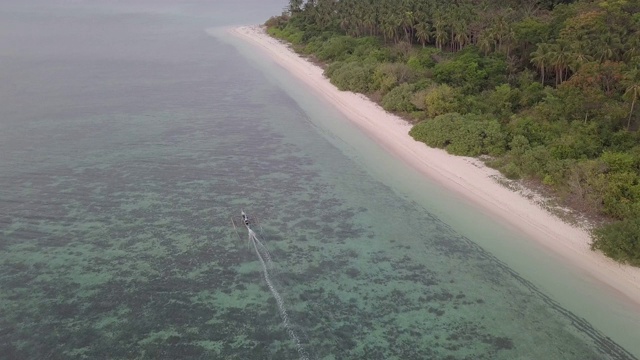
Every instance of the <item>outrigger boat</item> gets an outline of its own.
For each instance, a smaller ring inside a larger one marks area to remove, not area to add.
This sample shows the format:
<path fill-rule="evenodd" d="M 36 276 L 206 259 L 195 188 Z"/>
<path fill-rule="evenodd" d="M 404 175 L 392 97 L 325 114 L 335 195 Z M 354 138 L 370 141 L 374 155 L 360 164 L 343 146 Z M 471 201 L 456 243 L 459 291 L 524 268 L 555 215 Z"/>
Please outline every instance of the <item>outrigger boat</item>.
<path fill-rule="evenodd" d="M 257 226 L 261 229 L 261 228 L 256 218 L 252 217 L 250 218 L 242 209 L 241 212 L 240 216 L 231 217 L 231 221 L 235 231 L 239 238 L 240 236 L 238 232 L 237 227 L 243 225 L 247 228 L 247 232 L 248 231 L 252 230 L 251 226 L 255 224 Z"/>
<path fill-rule="evenodd" d="M 248 228 L 246 229 L 250 229 L 250 221 L 248 217 L 244 211 L 242 209 L 241 212 L 241 216 L 243 220 L 244 225 Z"/>

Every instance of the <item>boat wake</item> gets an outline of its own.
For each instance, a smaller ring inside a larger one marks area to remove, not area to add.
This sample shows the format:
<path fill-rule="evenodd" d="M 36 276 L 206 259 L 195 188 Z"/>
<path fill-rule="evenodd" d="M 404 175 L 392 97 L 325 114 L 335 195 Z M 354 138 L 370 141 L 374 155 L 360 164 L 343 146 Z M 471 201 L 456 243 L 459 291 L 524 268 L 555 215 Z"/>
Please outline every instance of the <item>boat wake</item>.
<path fill-rule="evenodd" d="M 282 298 L 272 282 L 269 273 L 269 268 L 273 268 L 271 257 L 266 247 L 259 239 L 253 230 L 247 226 L 249 236 L 249 240 L 253 247 L 263 268 L 263 276 L 271 292 L 277 303 L 279 309 L 283 324 L 290 338 L 293 342 L 296 348 L 301 360 L 307 360 L 309 359 L 298 337 L 293 329 L 288 316 L 283 299 Z"/>

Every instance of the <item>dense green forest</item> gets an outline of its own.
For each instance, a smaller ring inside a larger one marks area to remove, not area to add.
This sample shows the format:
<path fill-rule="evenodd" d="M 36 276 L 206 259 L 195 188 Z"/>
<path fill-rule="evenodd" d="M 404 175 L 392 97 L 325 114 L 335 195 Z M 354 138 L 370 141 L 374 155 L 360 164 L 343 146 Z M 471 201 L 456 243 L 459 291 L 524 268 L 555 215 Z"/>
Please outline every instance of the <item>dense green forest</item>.
<path fill-rule="evenodd" d="M 388 110 L 398 113 L 415 123 L 410 133 L 415 139 L 457 155 L 480 156 L 510 179 L 522 178 L 548 189 L 566 205 L 599 220 L 592 247 L 622 262 L 640 267 L 640 104 L 640 0 L 589 1 L 523 0 L 488 1 L 482 0 L 291 0 L 288 9 L 280 16 L 269 19 L 266 24 L 269 34 L 292 43 L 296 50 L 321 62 L 325 67 L 325 74 L 337 88 L 366 94 Z"/>

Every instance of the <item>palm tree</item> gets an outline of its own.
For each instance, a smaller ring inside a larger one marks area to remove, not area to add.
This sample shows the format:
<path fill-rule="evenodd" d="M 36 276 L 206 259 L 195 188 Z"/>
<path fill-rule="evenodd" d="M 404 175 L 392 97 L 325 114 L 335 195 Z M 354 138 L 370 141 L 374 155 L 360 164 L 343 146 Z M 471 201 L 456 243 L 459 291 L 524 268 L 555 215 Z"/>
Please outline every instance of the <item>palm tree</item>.
<path fill-rule="evenodd" d="M 555 69 L 556 73 L 556 85 L 561 84 L 564 79 L 565 72 L 568 66 L 570 53 L 569 47 L 564 43 L 557 43 L 551 45 L 549 56 L 550 56 L 551 62 Z"/>
<path fill-rule="evenodd" d="M 334 4 L 332 0 L 317 0 L 317 4 L 316 8 L 318 12 L 318 24 L 320 28 L 325 29 L 329 28 L 334 19 Z"/>
<path fill-rule="evenodd" d="M 448 39 L 448 35 L 446 31 L 444 22 L 441 20 L 437 20 L 435 24 L 435 38 L 436 46 L 438 49 L 442 49 L 442 46 L 446 43 Z"/>
<path fill-rule="evenodd" d="M 499 16 L 495 21 L 491 29 L 491 33 L 494 39 L 496 48 L 498 51 L 502 51 L 503 39 L 507 33 L 508 26 L 503 16 Z"/>
<path fill-rule="evenodd" d="M 386 20 L 381 24 L 384 41 L 387 42 L 387 40 L 392 39 L 395 41 L 396 35 L 397 30 L 393 22 L 389 20 Z"/>
<path fill-rule="evenodd" d="M 452 25 L 452 36 L 451 40 L 452 44 L 452 50 L 460 50 L 469 42 L 468 27 L 468 23 L 464 19 L 460 18 L 454 21 Z"/>
<path fill-rule="evenodd" d="M 507 25 L 506 29 L 505 27 L 505 32 L 502 38 L 502 42 L 507 45 L 506 46 L 505 54 L 508 56 L 506 57 L 510 56 L 511 51 L 516 40 L 516 34 L 514 28 L 509 25 Z"/>
<path fill-rule="evenodd" d="M 403 29 L 405 33 L 406 40 L 411 44 L 413 43 L 413 29 L 415 21 L 415 16 L 413 12 L 414 11 L 405 11 L 401 20 L 401 24 Z"/>
<path fill-rule="evenodd" d="M 469 36 L 466 31 L 466 29 L 464 29 L 458 32 L 457 32 L 455 36 L 455 40 L 458 46 L 458 50 L 462 50 L 463 47 L 469 43 Z"/>
<path fill-rule="evenodd" d="M 626 129 L 629 130 L 636 100 L 640 99 L 640 72 L 638 69 L 634 69 L 626 74 L 625 75 L 627 87 L 624 96 L 624 98 L 631 101 L 631 105 L 627 123 Z"/>
<path fill-rule="evenodd" d="M 430 26 L 426 21 L 423 21 L 416 24 L 415 27 L 416 36 L 419 42 L 421 43 L 424 48 L 426 44 L 426 43 L 430 41 L 431 40 L 432 32 Z"/>
<path fill-rule="evenodd" d="M 584 44 L 580 43 L 572 47 L 572 51 L 569 55 L 570 60 L 569 61 L 569 67 L 574 73 L 578 71 L 583 64 L 593 61 L 595 59 L 591 55 L 587 54 L 587 50 L 585 48 Z"/>
<path fill-rule="evenodd" d="M 372 36 L 377 33 L 376 29 L 377 25 L 376 16 L 376 11 L 367 12 L 365 9 L 360 9 L 360 14 L 364 13 L 364 17 L 362 21 L 363 26 L 368 30 L 370 36 Z"/>
<path fill-rule="evenodd" d="M 492 50 L 493 46 L 493 41 L 489 33 L 489 31 L 484 31 L 478 38 L 476 44 L 481 51 L 486 55 Z"/>
<path fill-rule="evenodd" d="M 618 56 L 618 50 L 622 48 L 621 40 L 617 35 L 610 32 L 606 32 L 599 37 L 597 53 L 599 57 L 600 62 L 604 62 L 606 60 L 616 60 Z"/>
<path fill-rule="evenodd" d="M 639 32 L 634 36 L 630 37 L 628 41 L 626 43 L 625 50 L 623 55 L 625 60 L 629 61 L 635 57 L 640 55 L 640 32 Z"/>
<path fill-rule="evenodd" d="M 303 0 L 290 0 L 289 3 L 289 7 L 288 9 L 291 14 L 295 13 L 300 12 L 303 4 Z"/>
<path fill-rule="evenodd" d="M 393 27 L 393 39 L 396 44 L 400 41 L 400 30 L 402 27 L 403 22 L 403 18 L 399 16 L 395 15 L 393 15 L 390 20 Z"/>
<path fill-rule="evenodd" d="M 548 65 L 550 65 L 550 45 L 545 43 L 540 43 L 535 51 L 531 53 L 531 61 L 541 72 L 541 84 L 544 85 L 545 77 L 545 70 Z"/>

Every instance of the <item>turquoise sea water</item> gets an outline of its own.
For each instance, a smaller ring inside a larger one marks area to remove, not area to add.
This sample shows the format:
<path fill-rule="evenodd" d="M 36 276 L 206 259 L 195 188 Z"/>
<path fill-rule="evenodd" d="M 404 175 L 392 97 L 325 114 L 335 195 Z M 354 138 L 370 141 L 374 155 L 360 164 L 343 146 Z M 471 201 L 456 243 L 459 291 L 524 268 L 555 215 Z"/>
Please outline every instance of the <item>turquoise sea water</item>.
<path fill-rule="evenodd" d="M 508 256 L 526 242 L 429 182 L 420 180 L 351 126 L 331 108 L 245 44 L 208 34 L 207 27 L 259 21 L 282 8 L 280 2 L 154 3 L 28 5 L 2 4 L 0 31 L 0 277 L 0 358 L 15 359 L 471 359 L 634 359 L 632 325 L 614 310 L 603 311 L 608 321 L 589 314 L 590 308 L 607 300 L 571 301 L 571 292 L 562 292 L 572 275 L 552 277 L 550 269 L 561 269 L 540 252 Z M 245 228 L 235 231 L 230 221 L 242 208 L 256 218 L 257 240 L 248 240 Z"/>

